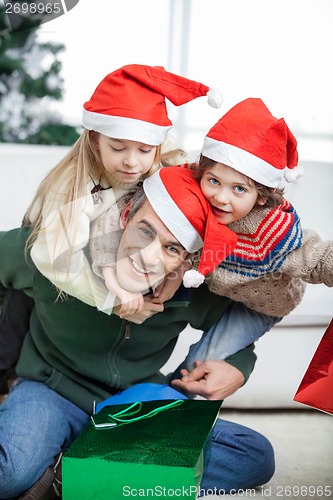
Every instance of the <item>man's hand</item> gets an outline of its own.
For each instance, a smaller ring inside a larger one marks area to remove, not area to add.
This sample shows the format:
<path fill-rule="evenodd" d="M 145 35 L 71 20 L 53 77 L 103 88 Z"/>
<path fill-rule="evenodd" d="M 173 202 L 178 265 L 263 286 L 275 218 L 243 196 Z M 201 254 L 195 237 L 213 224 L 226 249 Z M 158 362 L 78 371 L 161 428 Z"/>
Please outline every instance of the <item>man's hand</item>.
<path fill-rule="evenodd" d="M 172 386 L 181 391 L 186 391 L 193 394 L 201 396 L 209 400 L 222 400 L 234 393 L 244 384 L 245 378 L 242 372 L 233 366 L 222 360 L 207 360 L 203 362 L 198 360 L 195 363 L 195 368 L 189 372 L 185 369 L 181 370 L 182 378 L 171 381 Z"/>
<path fill-rule="evenodd" d="M 145 320 L 149 318 L 155 314 L 164 311 L 164 304 L 157 304 L 152 302 L 152 295 L 144 297 L 144 302 L 142 310 L 138 313 L 134 315 L 127 315 L 122 317 L 122 318 L 134 323 L 138 324 L 142 324 Z M 119 313 L 121 306 L 115 306 L 113 309 L 113 313 L 119 315 Z"/>

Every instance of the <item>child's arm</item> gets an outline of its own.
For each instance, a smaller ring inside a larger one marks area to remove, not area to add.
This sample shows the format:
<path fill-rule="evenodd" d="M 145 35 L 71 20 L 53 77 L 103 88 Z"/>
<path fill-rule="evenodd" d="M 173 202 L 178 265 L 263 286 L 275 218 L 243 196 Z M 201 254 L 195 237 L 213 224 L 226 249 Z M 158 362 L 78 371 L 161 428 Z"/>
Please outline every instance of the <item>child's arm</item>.
<path fill-rule="evenodd" d="M 244 273 L 238 273 L 236 268 L 229 268 L 218 267 L 206 280 L 210 291 L 219 295 L 226 296 L 236 301 L 241 302 L 251 309 L 271 316 L 282 317 L 288 315 L 301 301 L 305 291 L 306 283 L 317 284 L 322 283 L 329 287 L 333 287 L 333 241 L 322 241 L 317 233 L 311 230 L 304 230 L 302 245 L 296 250 L 292 251 L 284 257 L 284 261 L 278 270 L 258 276 Z"/>
<path fill-rule="evenodd" d="M 315 231 L 306 228 L 303 232 L 303 239 L 301 247 L 288 255 L 285 261 L 281 267 L 282 271 L 290 276 L 300 278 L 307 283 L 318 284 L 324 284 L 329 287 L 333 287 L 333 241 L 329 240 L 323 242 Z"/>
<path fill-rule="evenodd" d="M 31 249 L 31 257 L 38 270 L 60 290 L 92 306 L 104 302 L 107 294 L 103 280 L 94 275 L 84 249 L 89 239 L 90 221 L 88 216 L 84 209 L 84 199 L 79 199 L 73 204 L 73 214 L 71 224 L 67 225 L 63 223 L 70 207 L 65 205 L 59 207 L 42 220 L 42 228 Z"/>
<path fill-rule="evenodd" d="M 104 278 L 106 287 L 118 297 L 120 305 L 119 313 L 118 314 L 121 319 L 126 316 L 133 315 L 140 313 L 143 309 L 144 301 L 142 294 L 128 291 L 124 289 L 119 285 L 116 274 L 115 268 L 108 266 L 102 268 Z"/>
<path fill-rule="evenodd" d="M 91 226 L 96 219 L 101 217 L 101 214 L 115 204 L 115 197 L 113 190 L 103 191 L 103 202 L 98 205 L 94 205 L 90 191 L 92 186 L 89 182 L 86 195 L 68 204 L 65 203 L 62 195 L 53 201 L 54 210 L 47 215 L 43 215 L 42 229 L 32 247 L 31 252 L 32 259 L 39 271 L 47 278 L 60 290 L 92 306 L 104 303 L 107 297 L 107 292 L 103 279 L 97 276 L 93 272 L 87 253 L 87 244 L 89 243 Z M 68 213 L 72 213 L 71 222 L 64 225 Z"/>

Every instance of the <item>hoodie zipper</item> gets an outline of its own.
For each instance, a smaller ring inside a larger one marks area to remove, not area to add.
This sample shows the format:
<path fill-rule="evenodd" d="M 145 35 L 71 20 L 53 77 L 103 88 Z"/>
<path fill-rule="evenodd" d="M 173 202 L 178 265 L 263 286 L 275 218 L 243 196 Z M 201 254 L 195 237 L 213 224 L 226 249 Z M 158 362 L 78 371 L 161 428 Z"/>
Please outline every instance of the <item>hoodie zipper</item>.
<path fill-rule="evenodd" d="M 111 352 L 109 354 L 109 359 L 108 363 L 111 371 L 111 379 L 110 383 L 113 387 L 118 388 L 119 377 L 119 373 L 117 369 L 116 362 L 117 356 L 119 350 L 126 341 L 130 339 L 131 328 L 131 324 L 128 320 L 124 320 L 122 329 L 122 333 L 115 345 L 111 348 Z"/>
<path fill-rule="evenodd" d="M 129 340 L 130 339 L 131 327 L 130 322 L 126 320 L 125 319 L 124 336 L 125 340 Z"/>

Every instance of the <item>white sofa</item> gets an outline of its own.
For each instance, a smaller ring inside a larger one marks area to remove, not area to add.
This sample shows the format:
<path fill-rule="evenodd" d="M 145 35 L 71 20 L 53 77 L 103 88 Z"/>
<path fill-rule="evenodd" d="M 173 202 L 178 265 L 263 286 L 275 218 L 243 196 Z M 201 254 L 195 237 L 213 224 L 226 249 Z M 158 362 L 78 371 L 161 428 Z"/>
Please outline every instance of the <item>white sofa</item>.
<path fill-rule="evenodd" d="M 308 285 L 303 302 L 278 325 L 257 342 L 256 351 L 258 359 L 255 369 L 248 383 L 234 395 L 225 401 L 224 407 L 251 408 L 297 408 L 306 409 L 307 407 L 293 401 L 293 397 L 320 340 L 333 315 L 333 290 L 320 285 Z M 64 147 L 56 147 L 0 144 L 2 195 L 0 199 L 0 230 L 6 230 L 20 226 L 23 215 L 39 183 L 44 176 L 65 154 L 68 148 Z M 317 162 L 304 162 L 305 174 L 297 183 L 288 187 L 286 198 L 293 202 L 301 218 L 303 227 L 315 229 L 323 239 L 333 239 L 333 165 Z M 190 344 L 198 339 L 201 333 L 188 327 L 181 335 L 173 355 L 163 369 L 167 372 L 179 364 Z"/>

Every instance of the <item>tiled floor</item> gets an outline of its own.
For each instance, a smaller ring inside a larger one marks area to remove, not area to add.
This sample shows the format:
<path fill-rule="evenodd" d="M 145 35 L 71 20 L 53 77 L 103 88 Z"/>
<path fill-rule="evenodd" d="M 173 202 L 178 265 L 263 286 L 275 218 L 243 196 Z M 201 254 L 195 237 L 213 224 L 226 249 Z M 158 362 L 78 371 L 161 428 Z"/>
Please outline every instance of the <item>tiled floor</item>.
<path fill-rule="evenodd" d="M 289 499 L 312 500 L 333 498 L 333 416 L 315 410 L 295 411 L 244 411 L 222 410 L 221 414 L 225 419 L 242 424 L 256 430 L 266 436 L 271 442 L 275 450 L 276 466 L 275 475 L 267 485 L 255 491 L 251 490 L 240 492 L 236 495 L 230 495 L 230 498 L 254 498 L 264 500 L 278 499 L 282 500 Z M 211 496 L 206 498 L 212 500 L 219 497 Z"/>

